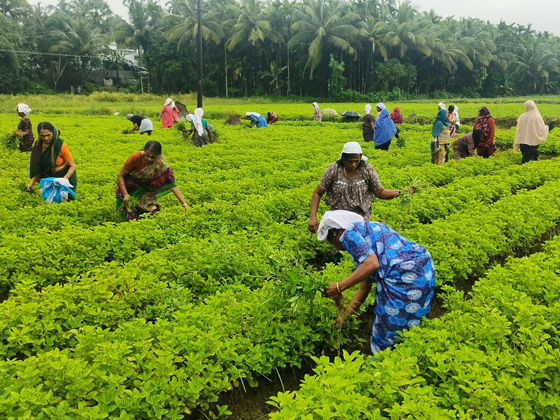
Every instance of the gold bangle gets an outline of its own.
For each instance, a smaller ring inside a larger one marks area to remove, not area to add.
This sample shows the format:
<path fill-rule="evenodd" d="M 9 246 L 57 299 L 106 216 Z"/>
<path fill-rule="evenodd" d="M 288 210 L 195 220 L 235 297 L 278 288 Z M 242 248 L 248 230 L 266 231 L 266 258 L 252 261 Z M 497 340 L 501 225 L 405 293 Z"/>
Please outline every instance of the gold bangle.
<path fill-rule="evenodd" d="M 339 288 L 339 282 L 336 283 L 338 293 L 340 294 L 341 292 Z"/>

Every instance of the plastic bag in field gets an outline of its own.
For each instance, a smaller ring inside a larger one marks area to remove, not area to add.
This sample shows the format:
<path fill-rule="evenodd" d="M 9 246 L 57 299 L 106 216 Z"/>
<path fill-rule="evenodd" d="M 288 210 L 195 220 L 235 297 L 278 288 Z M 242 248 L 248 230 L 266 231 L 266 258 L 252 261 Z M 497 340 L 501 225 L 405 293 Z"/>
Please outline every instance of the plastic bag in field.
<path fill-rule="evenodd" d="M 45 178 L 40 180 L 40 186 L 42 198 L 49 204 L 56 203 L 64 202 L 68 201 L 68 195 L 75 196 L 75 192 L 71 190 L 72 186 L 67 178 Z"/>

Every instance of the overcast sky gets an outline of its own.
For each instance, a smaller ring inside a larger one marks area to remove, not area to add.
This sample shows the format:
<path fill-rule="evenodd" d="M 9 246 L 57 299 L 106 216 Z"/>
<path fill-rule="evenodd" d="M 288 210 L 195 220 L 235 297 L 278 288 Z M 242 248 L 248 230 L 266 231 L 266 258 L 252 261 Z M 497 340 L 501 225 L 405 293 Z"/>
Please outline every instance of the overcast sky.
<path fill-rule="evenodd" d="M 496 24 L 503 20 L 508 24 L 517 23 L 525 26 L 529 24 L 537 31 L 548 31 L 560 37 L 560 25 L 559 20 L 560 0 L 531 0 L 527 1 L 517 0 L 456 0 L 452 1 L 438 0 L 412 0 L 412 4 L 418 9 L 424 11 L 435 10 L 437 14 L 444 17 L 453 16 L 457 19 L 461 17 L 471 17 L 489 21 Z M 112 0 L 108 2 L 112 10 L 127 19 L 127 11 L 120 0 Z M 42 5 L 56 5 L 58 0 L 41 0 Z M 28 0 L 32 4 L 37 4 L 40 0 Z M 166 3 L 160 1 L 160 5 Z"/>

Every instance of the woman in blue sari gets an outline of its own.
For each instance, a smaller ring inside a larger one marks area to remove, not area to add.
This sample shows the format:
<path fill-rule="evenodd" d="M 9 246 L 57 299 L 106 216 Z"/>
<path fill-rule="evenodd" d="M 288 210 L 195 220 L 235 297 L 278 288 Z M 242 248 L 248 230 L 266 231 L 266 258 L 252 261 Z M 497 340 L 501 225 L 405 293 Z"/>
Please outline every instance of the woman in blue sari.
<path fill-rule="evenodd" d="M 247 112 L 246 115 L 250 120 L 251 121 L 250 126 L 251 129 L 256 123 L 257 128 L 267 128 L 267 122 L 265 118 L 260 114 L 255 112 Z"/>
<path fill-rule="evenodd" d="M 397 134 L 397 130 L 394 122 L 390 119 L 388 111 L 386 108 L 381 109 L 379 118 L 375 121 L 374 128 L 374 141 L 375 149 L 384 150 L 388 150 L 391 143 L 392 138 Z"/>
<path fill-rule="evenodd" d="M 325 213 L 321 221 L 318 232 L 318 240 L 327 240 L 336 247 L 346 251 L 352 256 L 356 269 L 349 277 L 337 283 L 330 283 L 324 293 L 324 297 L 330 297 L 339 303 L 339 308 L 343 309 L 336 322 L 340 328 L 346 317 L 356 312 L 370 293 L 373 283 L 377 283 L 375 297 L 374 321 L 371 338 L 371 349 L 374 354 L 394 345 L 400 340 L 398 332 L 420 325 L 421 319 L 429 313 L 436 280 L 434 264 L 429 253 L 424 247 L 405 238 L 387 226 L 380 223 L 366 221 L 360 216 L 354 213 L 342 210 L 338 210 Z M 359 283 L 361 287 L 355 294 L 347 308 L 341 308 L 341 292 Z"/>

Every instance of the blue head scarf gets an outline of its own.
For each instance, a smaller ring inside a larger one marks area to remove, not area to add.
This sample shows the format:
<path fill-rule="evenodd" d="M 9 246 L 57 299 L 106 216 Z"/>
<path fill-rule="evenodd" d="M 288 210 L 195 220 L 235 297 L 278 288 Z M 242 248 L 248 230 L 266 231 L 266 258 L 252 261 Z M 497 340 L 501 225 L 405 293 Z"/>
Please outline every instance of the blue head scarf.
<path fill-rule="evenodd" d="M 392 139 L 396 135 L 397 131 L 396 127 L 393 121 L 389 117 L 388 109 L 384 108 L 380 111 L 380 117 L 375 121 L 374 128 L 374 141 L 375 147 L 386 143 Z"/>
<path fill-rule="evenodd" d="M 447 120 L 447 111 L 444 107 L 444 109 L 439 110 L 434 123 L 432 131 L 432 137 L 434 138 L 438 137 L 442 130 L 444 126 L 448 126 L 449 124 Z"/>

